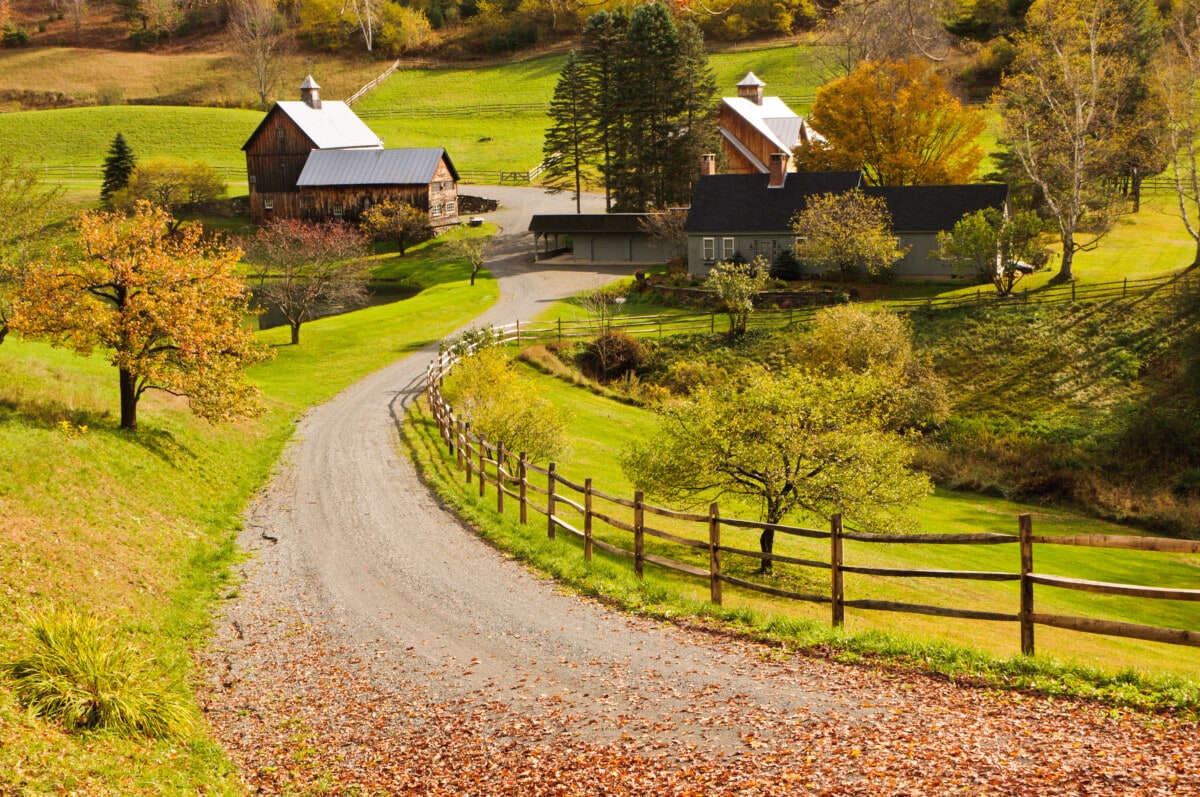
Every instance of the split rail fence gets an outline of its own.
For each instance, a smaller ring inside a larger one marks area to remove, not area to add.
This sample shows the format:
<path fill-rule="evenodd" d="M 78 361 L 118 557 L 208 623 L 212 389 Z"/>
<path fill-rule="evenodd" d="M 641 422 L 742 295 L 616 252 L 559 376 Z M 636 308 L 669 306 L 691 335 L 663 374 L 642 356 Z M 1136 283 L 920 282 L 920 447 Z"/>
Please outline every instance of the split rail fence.
<path fill-rule="evenodd" d="M 1034 629 L 1037 625 L 1200 648 L 1200 630 L 1186 630 L 1035 611 L 1034 586 L 1161 600 L 1200 602 L 1200 590 L 1102 582 L 1035 572 L 1034 545 L 1062 545 L 1187 554 L 1200 554 L 1200 541 L 1115 535 L 1035 536 L 1031 514 L 1020 515 L 1018 535 L 987 533 L 894 535 L 846 530 L 840 514 L 831 518 L 828 531 L 721 516 L 717 502 L 704 513 L 684 512 L 647 503 L 641 490 L 625 497 L 603 491 L 589 477 L 581 482 L 559 473 L 554 462 L 543 468 L 506 449 L 502 441 L 490 442 L 472 432 L 470 423 L 455 414 L 440 393 L 441 378 L 456 360 L 445 354 L 427 370 L 428 399 L 439 433 L 467 484 L 477 484 L 481 499 L 491 490 L 501 515 L 513 501 L 521 524 L 529 525 L 531 511 L 545 518 L 547 537 L 556 538 L 559 531 L 582 540 L 583 558 L 590 562 L 596 549 L 629 561 L 640 579 L 647 563 L 708 582 L 711 602 L 721 605 L 725 585 L 795 601 L 829 604 L 833 626 L 842 626 L 846 608 L 1020 624 L 1021 652 L 1032 656 L 1035 649 Z M 989 611 L 864 598 L 846 599 L 844 581 L 846 573 L 900 579 L 917 578 L 1019 583 L 1019 597 L 1012 609 Z M 891 568 L 860 566 L 845 562 L 844 541 L 909 545 L 1013 545 L 1019 548 L 1018 572 Z M 829 570 L 828 593 L 803 593 L 759 583 L 729 574 L 725 557 L 743 557 L 758 562 Z M 725 529 L 741 529 L 829 541 L 829 558 L 813 559 L 749 550 L 728 544 L 721 536 Z M 647 538 L 676 548 L 682 553 L 671 556 L 646 551 Z M 597 527 L 627 534 L 625 546 L 595 536 Z M 699 537 L 657 527 L 665 524 L 657 518 L 700 529 Z M 689 549 L 693 562 L 680 561 Z"/>

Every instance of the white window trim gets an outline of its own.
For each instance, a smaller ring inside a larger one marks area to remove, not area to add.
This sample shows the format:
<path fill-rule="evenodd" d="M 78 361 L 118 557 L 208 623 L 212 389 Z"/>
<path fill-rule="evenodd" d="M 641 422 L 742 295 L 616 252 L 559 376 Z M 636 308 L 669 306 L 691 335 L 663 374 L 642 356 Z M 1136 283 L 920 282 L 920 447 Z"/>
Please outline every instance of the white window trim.
<path fill-rule="evenodd" d="M 736 239 L 733 237 L 722 237 L 722 259 L 727 261 L 733 258 L 736 252 Z"/>
<path fill-rule="evenodd" d="M 702 240 L 702 256 L 705 261 L 710 261 L 715 259 L 715 238 L 709 237 L 704 237 Z"/>

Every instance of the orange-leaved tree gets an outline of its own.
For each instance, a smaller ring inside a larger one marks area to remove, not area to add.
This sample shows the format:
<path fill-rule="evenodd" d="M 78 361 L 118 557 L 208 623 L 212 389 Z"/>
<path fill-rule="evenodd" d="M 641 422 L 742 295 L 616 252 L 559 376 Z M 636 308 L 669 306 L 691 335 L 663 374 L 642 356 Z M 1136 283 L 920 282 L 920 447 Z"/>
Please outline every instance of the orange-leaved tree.
<path fill-rule="evenodd" d="M 818 89 L 809 120 L 827 143 L 817 141 L 801 145 L 795 152 L 797 167 L 803 171 L 862 169 L 867 182 L 876 185 L 951 184 L 968 182 L 985 155 L 977 140 L 986 123 L 981 113 L 963 105 L 947 89 L 944 80 L 923 61 L 916 57 L 901 61 L 865 62 L 850 74 Z"/>
<path fill-rule="evenodd" d="M 241 251 L 201 242 L 199 226 L 188 227 L 174 237 L 167 233 L 171 220 L 166 212 L 141 201 L 129 216 L 103 212 L 83 212 L 72 222 L 78 238 L 71 252 L 61 250 L 32 265 L 17 297 L 14 328 L 26 335 L 41 337 L 85 356 L 102 349 L 119 372 L 121 429 L 137 429 L 137 403 L 147 390 L 155 389 L 187 397 L 194 414 L 213 422 L 260 413 L 260 391 L 245 378 L 245 368 L 269 357 L 270 352 L 256 342 L 243 320 L 248 311 L 249 290 L 235 270 Z"/>

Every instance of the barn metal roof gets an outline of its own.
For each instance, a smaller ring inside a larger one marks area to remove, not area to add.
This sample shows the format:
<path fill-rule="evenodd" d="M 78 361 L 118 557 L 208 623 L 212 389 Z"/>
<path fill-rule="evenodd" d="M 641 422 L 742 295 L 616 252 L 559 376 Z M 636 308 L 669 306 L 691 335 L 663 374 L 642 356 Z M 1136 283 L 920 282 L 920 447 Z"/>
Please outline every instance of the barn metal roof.
<path fill-rule="evenodd" d="M 757 130 L 766 138 L 785 152 L 791 152 L 800 141 L 802 128 L 807 128 L 808 135 L 814 135 L 815 131 L 805 125 L 804 120 L 793 111 L 777 96 L 764 97 L 761 106 L 743 97 L 726 97 L 722 99 L 723 103 Z"/>
<path fill-rule="evenodd" d="M 457 171 L 443 148 L 411 148 L 399 149 L 314 150 L 310 154 L 297 182 L 298 187 L 406 185 L 425 185 L 433 180 L 439 162 L 444 159 L 454 179 L 459 180 Z"/>
<path fill-rule="evenodd" d="M 276 103 L 272 113 L 277 109 L 293 120 L 318 149 L 383 148 L 383 142 L 343 101 L 323 101 L 317 110 L 302 101 L 281 101 Z M 271 118 L 269 113 L 243 147 L 244 150 Z"/>

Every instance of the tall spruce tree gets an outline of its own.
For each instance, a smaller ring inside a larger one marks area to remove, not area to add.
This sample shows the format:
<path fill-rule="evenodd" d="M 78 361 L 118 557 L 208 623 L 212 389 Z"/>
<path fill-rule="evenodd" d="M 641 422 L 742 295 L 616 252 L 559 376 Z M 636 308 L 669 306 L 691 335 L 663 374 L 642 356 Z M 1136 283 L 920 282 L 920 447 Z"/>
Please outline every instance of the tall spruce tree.
<path fill-rule="evenodd" d="M 136 164 L 136 159 L 131 149 L 122 134 L 118 132 L 114 138 L 104 162 L 103 171 L 103 180 L 100 192 L 100 200 L 105 206 L 109 205 L 114 194 L 127 186 Z"/>
<path fill-rule="evenodd" d="M 590 120 L 606 196 L 606 210 L 612 210 L 613 160 L 621 142 L 624 118 L 621 106 L 617 99 L 617 72 L 625 37 L 629 27 L 629 17 L 622 8 L 614 12 L 600 11 L 590 16 L 583 27 L 582 44 L 581 72 L 591 98 Z"/>
<path fill-rule="evenodd" d="M 578 213 L 581 213 L 581 191 L 584 174 L 590 169 L 596 149 L 592 128 L 591 96 L 575 51 L 573 49 L 568 56 L 556 85 L 549 113 L 554 123 L 547 131 L 543 146 L 543 152 L 547 184 L 557 192 L 572 184 Z"/>
<path fill-rule="evenodd" d="M 718 133 L 712 98 L 718 93 L 715 75 L 709 65 L 702 32 L 692 20 L 685 20 L 679 27 L 681 51 L 679 83 L 682 91 L 683 108 L 668 177 L 668 197 L 674 206 L 687 204 L 699 178 L 699 162 L 701 153 L 712 151 Z"/>

